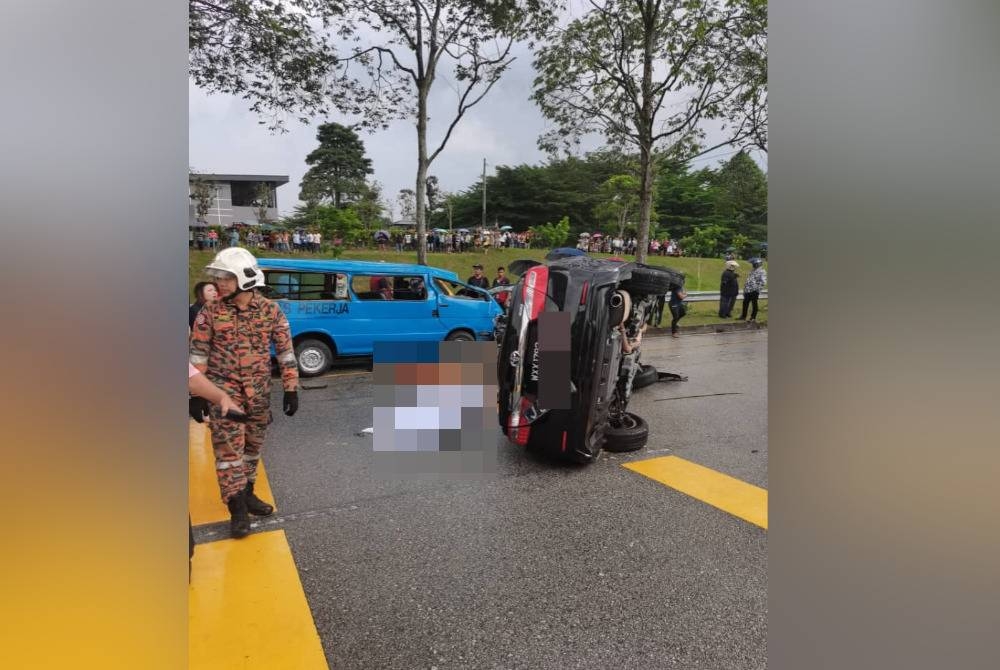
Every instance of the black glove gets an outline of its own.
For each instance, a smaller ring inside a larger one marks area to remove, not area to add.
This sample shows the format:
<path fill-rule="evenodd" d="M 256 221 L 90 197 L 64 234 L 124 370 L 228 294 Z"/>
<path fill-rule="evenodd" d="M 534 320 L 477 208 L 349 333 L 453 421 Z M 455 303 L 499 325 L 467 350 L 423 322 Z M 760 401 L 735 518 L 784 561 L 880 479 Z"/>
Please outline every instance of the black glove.
<path fill-rule="evenodd" d="M 298 408 L 298 398 L 297 391 L 285 391 L 283 401 L 283 410 L 285 415 L 289 416 L 293 416 L 296 412 Z"/>
<path fill-rule="evenodd" d="M 199 423 L 203 423 L 209 414 L 209 403 L 206 399 L 196 396 L 191 396 L 189 399 L 189 414 L 192 419 Z"/>

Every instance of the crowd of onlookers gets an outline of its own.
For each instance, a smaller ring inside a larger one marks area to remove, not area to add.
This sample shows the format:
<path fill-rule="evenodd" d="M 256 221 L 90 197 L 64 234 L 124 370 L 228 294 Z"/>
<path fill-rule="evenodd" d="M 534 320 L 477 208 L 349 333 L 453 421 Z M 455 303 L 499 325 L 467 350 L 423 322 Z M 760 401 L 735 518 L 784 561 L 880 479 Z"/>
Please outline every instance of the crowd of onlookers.
<path fill-rule="evenodd" d="M 292 231 L 275 230 L 263 231 L 247 228 L 242 230 L 236 226 L 219 232 L 215 229 L 189 229 L 189 248 L 201 250 L 215 250 L 221 247 L 233 247 L 238 246 L 284 252 L 319 252 L 322 247 L 322 234 L 317 231 L 310 231 L 299 229 Z"/>
<path fill-rule="evenodd" d="M 427 247 L 430 252 L 463 252 L 473 250 L 487 250 L 491 248 L 530 248 L 531 232 L 517 233 L 502 231 L 478 231 L 474 233 L 463 229 L 457 232 L 450 232 L 435 230 L 426 233 Z M 395 230 L 376 233 L 375 240 L 381 251 L 390 245 L 398 252 L 416 250 L 418 237 L 414 230 Z"/>
<path fill-rule="evenodd" d="M 592 236 L 588 235 L 581 236 L 577 244 L 577 248 L 594 253 L 622 254 L 635 255 L 638 244 L 637 238 L 633 237 L 625 238 L 617 236 L 613 237 L 596 234 Z M 683 251 L 679 244 L 667 237 L 661 240 L 651 239 L 648 244 L 647 255 L 670 256 L 683 256 Z"/>

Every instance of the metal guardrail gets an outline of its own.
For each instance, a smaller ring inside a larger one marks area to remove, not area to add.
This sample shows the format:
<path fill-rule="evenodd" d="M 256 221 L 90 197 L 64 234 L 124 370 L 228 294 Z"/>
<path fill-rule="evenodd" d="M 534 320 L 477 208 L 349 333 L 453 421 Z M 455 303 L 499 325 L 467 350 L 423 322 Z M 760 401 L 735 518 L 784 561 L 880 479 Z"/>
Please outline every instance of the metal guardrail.
<path fill-rule="evenodd" d="M 717 302 L 720 298 L 720 292 L 716 291 L 692 291 L 687 293 L 687 297 L 685 300 L 688 302 Z M 759 299 L 767 299 L 768 295 L 767 289 L 760 292 Z M 741 291 L 736 298 L 743 299 L 743 292 Z"/>

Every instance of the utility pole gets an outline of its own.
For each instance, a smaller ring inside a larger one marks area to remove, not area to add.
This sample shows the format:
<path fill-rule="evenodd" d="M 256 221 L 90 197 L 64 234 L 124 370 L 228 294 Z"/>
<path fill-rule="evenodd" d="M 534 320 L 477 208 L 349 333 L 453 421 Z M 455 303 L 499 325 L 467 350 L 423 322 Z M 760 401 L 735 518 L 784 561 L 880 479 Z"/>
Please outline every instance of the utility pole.
<path fill-rule="evenodd" d="M 482 185 L 482 194 L 483 198 L 482 205 L 482 221 L 481 226 L 484 231 L 486 227 L 486 166 L 487 164 L 485 156 L 483 162 Z"/>

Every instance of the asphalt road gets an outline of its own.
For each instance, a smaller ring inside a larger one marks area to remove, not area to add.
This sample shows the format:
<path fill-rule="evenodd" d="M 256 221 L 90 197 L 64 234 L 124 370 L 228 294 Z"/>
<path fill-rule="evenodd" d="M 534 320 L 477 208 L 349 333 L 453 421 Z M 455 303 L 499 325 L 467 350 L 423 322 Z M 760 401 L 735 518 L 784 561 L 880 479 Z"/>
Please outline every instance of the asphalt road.
<path fill-rule="evenodd" d="M 651 423 L 649 446 L 632 454 L 605 454 L 591 466 L 569 466 L 538 460 L 514 447 L 497 430 L 498 477 L 472 482 L 394 480 L 373 476 L 372 437 L 356 434 L 372 424 L 372 376 L 356 367 L 305 382 L 325 388 L 301 391 L 301 408 L 293 419 L 281 415 L 278 390 L 264 459 L 280 512 L 257 527 L 285 529 L 329 664 L 335 669 L 570 668 L 703 668 L 707 670 L 766 667 L 767 573 L 767 531 L 620 466 L 625 462 L 673 454 L 764 488 L 767 484 L 767 331 L 646 338 L 643 361 L 688 376 L 689 381 L 661 383 L 636 392 L 630 408 Z"/>

